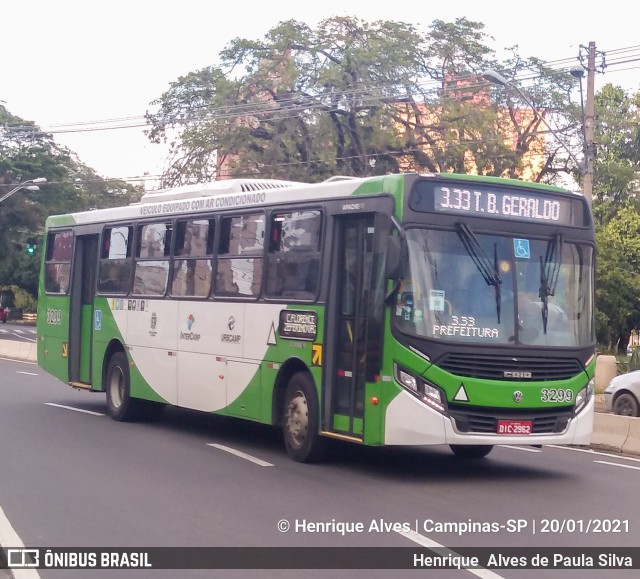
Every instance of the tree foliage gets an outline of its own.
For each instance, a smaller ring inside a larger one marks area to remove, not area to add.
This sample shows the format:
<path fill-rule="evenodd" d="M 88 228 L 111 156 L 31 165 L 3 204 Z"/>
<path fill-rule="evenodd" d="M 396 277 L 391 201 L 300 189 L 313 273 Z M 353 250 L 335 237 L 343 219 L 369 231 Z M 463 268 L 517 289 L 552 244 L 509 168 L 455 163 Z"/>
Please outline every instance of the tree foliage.
<path fill-rule="evenodd" d="M 640 95 L 627 94 L 622 88 L 607 84 L 597 94 L 595 100 L 597 121 L 595 127 L 596 153 L 594 167 L 594 213 L 596 222 L 597 238 L 596 306 L 597 310 L 596 327 L 598 339 L 608 349 L 617 348 L 623 353 L 626 349 L 631 330 L 640 327 L 640 200 L 636 197 L 638 189 L 637 177 L 640 170 L 640 117 L 639 113 Z"/>
<path fill-rule="evenodd" d="M 596 271 L 596 304 L 597 308 L 596 329 L 598 341 L 609 350 L 617 348 L 625 352 L 631 330 L 640 327 L 640 216 L 635 205 L 628 203 L 618 211 L 608 223 L 598 227 L 596 239 L 598 255 Z"/>
<path fill-rule="evenodd" d="M 132 186 L 119 180 L 105 180 L 98 176 L 95 171 L 82 163 L 73 152 L 56 144 L 51 135 L 41 132 L 34 123 L 11 114 L 4 106 L 0 105 L 0 197 L 24 181 L 44 177 L 48 180 L 37 192 L 22 189 L 0 204 L 0 285 L 13 285 L 21 287 L 33 295 L 37 294 L 38 279 L 44 223 L 48 215 L 66 213 L 125 204 L 139 199 L 141 192 Z M 27 244 L 34 244 L 37 248 L 36 255 L 28 255 L 25 250 Z"/>
<path fill-rule="evenodd" d="M 595 128 L 596 160 L 594 171 L 594 197 L 596 201 L 612 210 L 620 206 L 637 192 L 636 178 L 640 167 L 640 93 L 629 95 L 621 88 L 607 83 L 598 93 L 595 98 L 597 121 Z M 601 211 L 601 217 L 609 215 L 611 211 Z"/>
<path fill-rule="evenodd" d="M 368 23 L 353 17 L 333 17 L 320 22 L 315 29 L 294 20 L 280 23 L 259 40 L 235 39 L 219 54 L 219 63 L 194 72 L 175 81 L 152 105 L 155 109 L 147 114 L 152 142 L 165 140 L 171 144 L 171 163 L 163 178 L 166 186 L 225 176 L 253 176 L 318 181 L 335 174 L 360 176 L 412 170 L 440 172 L 476 170 L 482 174 L 518 176 L 524 171 L 529 151 L 541 140 L 541 115 L 523 116 L 520 111 L 528 105 L 507 100 L 506 105 L 500 91 L 490 91 L 480 74 L 487 68 L 509 69 L 513 76 L 524 70 L 545 72 L 542 61 L 513 57 L 502 63 L 496 60 L 483 24 L 460 18 L 451 23 L 435 20 L 425 34 L 409 23 L 390 21 Z M 574 80 L 551 77 L 534 95 L 536 107 L 558 111 L 568 104 L 568 88 Z M 542 167 L 534 167 L 535 180 L 552 180 L 557 172 L 567 168 L 567 159 L 560 159 L 554 147 Z M 505 135 L 518 134 L 515 147 Z"/>

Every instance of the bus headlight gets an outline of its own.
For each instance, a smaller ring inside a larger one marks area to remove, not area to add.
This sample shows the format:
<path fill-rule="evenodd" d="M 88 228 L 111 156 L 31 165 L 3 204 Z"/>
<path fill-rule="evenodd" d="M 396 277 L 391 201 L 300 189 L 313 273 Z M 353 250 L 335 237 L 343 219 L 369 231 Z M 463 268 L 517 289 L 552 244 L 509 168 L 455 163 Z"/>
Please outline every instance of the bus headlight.
<path fill-rule="evenodd" d="M 580 390 L 576 396 L 575 411 L 576 415 L 583 408 L 590 399 L 593 394 L 595 382 L 595 378 L 592 378 L 585 387 Z"/>
<path fill-rule="evenodd" d="M 444 395 L 442 391 L 438 388 L 424 381 L 425 392 L 423 397 L 423 401 L 427 403 L 428 405 L 442 413 L 446 412 L 445 411 L 445 406 Z"/>
<path fill-rule="evenodd" d="M 410 374 L 406 372 L 401 369 L 396 365 L 396 378 L 399 383 L 407 389 L 412 391 L 414 393 L 418 394 L 418 383 L 416 378 Z"/>
<path fill-rule="evenodd" d="M 417 397 L 423 402 L 432 408 L 443 414 L 446 410 L 446 397 L 443 391 L 436 386 L 404 370 L 396 364 L 394 366 L 396 380 L 407 390 Z"/>

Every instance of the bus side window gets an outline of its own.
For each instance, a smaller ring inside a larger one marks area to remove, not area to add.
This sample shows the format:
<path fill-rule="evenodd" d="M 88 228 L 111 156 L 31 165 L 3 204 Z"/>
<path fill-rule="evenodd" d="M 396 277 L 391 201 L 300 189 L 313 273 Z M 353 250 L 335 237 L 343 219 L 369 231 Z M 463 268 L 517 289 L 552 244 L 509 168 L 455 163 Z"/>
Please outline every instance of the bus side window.
<path fill-rule="evenodd" d="M 47 249 L 45 259 L 45 291 L 48 293 L 66 294 L 69 288 L 73 242 L 73 233 L 70 231 L 48 233 L 47 244 Z"/>
<path fill-rule="evenodd" d="M 320 265 L 320 241 L 322 220 L 320 210 L 303 210 L 290 212 L 273 214 L 271 220 L 266 295 L 272 298 L 307 300 L 314 300 L 317 295 Z"/>
<path fill-rule="evenodd" d="M 106 227 L 103 232 L 98 275 L 98 293 L 107 293 L 124 294 L 128 293 L 131 268 L 131 243 L 133 226 Z"/>
<path fill-rule="evenodd" d="M 221 218 L 214 294 L 218 296 L 258 297 L 261 290 L 262 280 L 263 256 L 265 237 L 265 215 L 261 212 Z"/>
<path fill-rule="evenodd" d="M 134 282 L 132 293 L 136 295 L 143 295 L 164 296 L 167 288 L 169 265 L 170 245 L 172 229 L 172 225 L 164 222 L 140 225 L 138 229 L 137 255 L 136 256 Z"/>
<path fill-rule="evenodd" d="M 175 296 L 188 296 L 205 298 L 209 295 L 212 275 L 212 263 L 214 228 L 215 221 L 211 219 L 196 219 L 185 221 L 177 221 L 176 226 L 176 236 L 175 257 L 173 265 L 173 273 L 171 285 L 171 294 Z"/>

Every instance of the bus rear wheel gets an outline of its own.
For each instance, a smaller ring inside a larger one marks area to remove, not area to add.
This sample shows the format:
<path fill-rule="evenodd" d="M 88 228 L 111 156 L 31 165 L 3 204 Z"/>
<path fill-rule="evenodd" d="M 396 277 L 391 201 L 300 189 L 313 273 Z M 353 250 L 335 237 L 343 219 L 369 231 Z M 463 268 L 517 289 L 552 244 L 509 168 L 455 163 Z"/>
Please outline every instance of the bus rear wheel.
<path fill-rule="evenodd" d="M 283 432 L 285 445 L 289 456 L 296 462 L 313 462 L 319 460 L 322 456 L 324 448 L 324 441 L 319 434 L 319 417 L 317 396 L 315 386 L 309 374 L 305 372 L 298 372 L 290 378 L 285 394 L 283 412 Z"/>
<path fill-rule="evenodd" d="M 490 453 L 493 448 L 493 445 L 450 445 L 451 449 L 455 455 L 464 458 L 482 458 L 486 456 Z"/>
<path fill-rule="evenodd" d="M 139 417 L 141 405 L 139 401 L 131 398 L 130 393 L 130 383 L 128 361 L 126 355 L 122 352 L 117 352 L 110 358 L 106 376 L 106 385 L 107 411 L 108 415 L 115 420 L 120 421 L 128 421 L 133 420 Z"/>

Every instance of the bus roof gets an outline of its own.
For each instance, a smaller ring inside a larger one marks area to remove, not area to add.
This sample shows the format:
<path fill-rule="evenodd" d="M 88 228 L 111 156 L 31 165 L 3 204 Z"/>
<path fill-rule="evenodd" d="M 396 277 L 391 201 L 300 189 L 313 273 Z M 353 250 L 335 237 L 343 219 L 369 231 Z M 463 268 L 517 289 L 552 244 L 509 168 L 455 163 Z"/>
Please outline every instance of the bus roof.
<path fill-rule="evenodd" d="M 345 197 L 360 193 L 378 193 L 391 190 L 384 184 L 388 181 L 396 182 L 405 175 L 392 175 L 363 178 L 333 178 L 320 183 L 305 183 L 292 181 L 243 179 L 224 180 L 184 186 L 146 193 L 139 202 L 122 207 L 101 209 L 48 217 L 46 227 L 58 227 L 112 221 L 136 219 L 142 217 L 159 216 L 170 217 L 174 215 L 187 214 L 209 213 L 226 209 L 257 208 L 267 205 L 308 201 Z M 364 185 L 363 191 L 358 190 Z"/>
<path fill-rule="evenodd" d="M 229 179 L 188 185 L 148 192 L 143 195 L 140 202 L 143 203 L 156 203 L 160 201 L 200 197 L 232 193 L 238 193 L 263 190 L 289 188 L 308 184 L 300 182 L 270 179 Z"/>
<path fill-rule="evenodd" d="M 319 183 L 309 183 L 270 179 L 230 179 L 176 187 L 145 193 L 139 202 L 122 207 L 101 209 L 47 217 L 46 228 L 135 219 L 155 216 L 168 218 L 175 215 L 209 213 L 226 209 L 258 208 L 263 206 L 303 201 L 324 200 L 362 194 L 388 193 L 393 194 L 402 190 L 401 184 L 407 176 L 418 177 L 452 179 L 508 185 L 521 187 L 525 186 L 550 191 L 570 193 L 567 189 L 540 184 L 494 177 L 454 174 L 450 173 L 428 174 L 409 173 L 358 178 L 342 176 L 336 176 Z"/>

